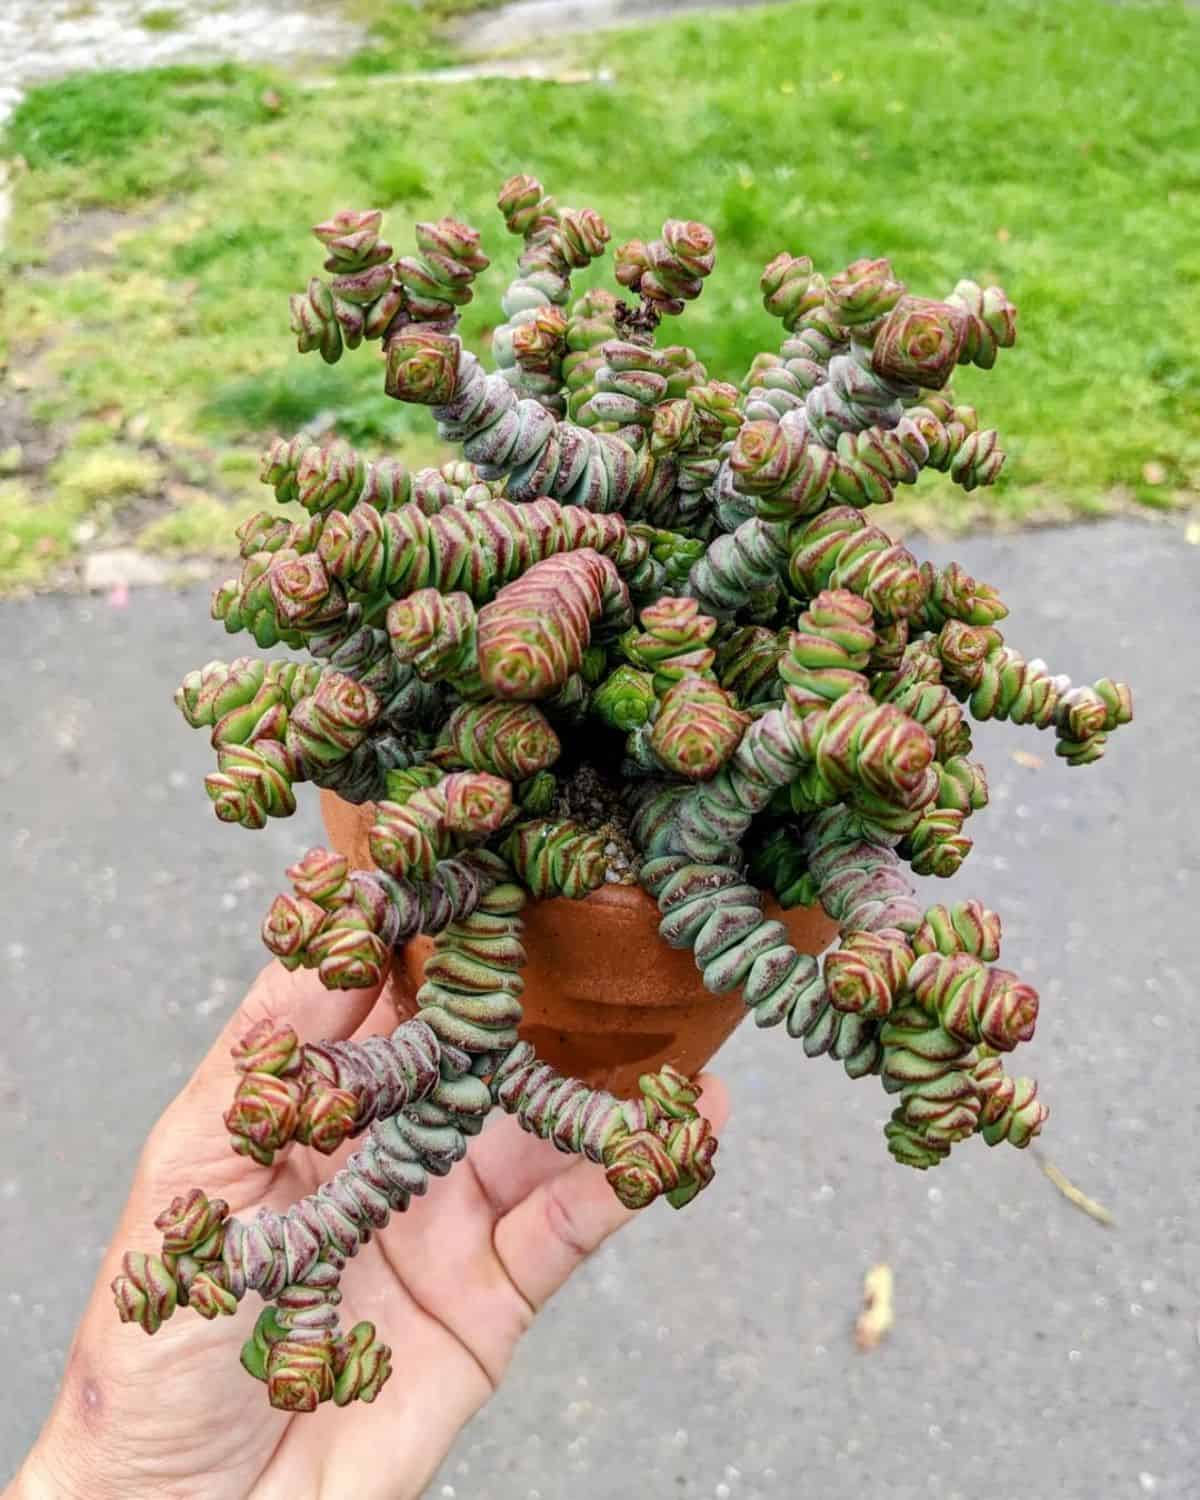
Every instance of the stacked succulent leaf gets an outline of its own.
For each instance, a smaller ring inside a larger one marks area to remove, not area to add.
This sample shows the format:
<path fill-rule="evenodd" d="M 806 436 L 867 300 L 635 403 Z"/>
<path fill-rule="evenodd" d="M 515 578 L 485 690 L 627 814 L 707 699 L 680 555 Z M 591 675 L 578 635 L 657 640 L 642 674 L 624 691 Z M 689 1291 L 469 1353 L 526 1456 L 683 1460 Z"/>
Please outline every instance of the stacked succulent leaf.
<path fill-rule="evenodd" d="M 243 657 L 189 674 L 177 697 L 189 724 L 210 728 L 218 764 L 206 783 L 218 817 L 251 829 L 292 812 L 300 780 L 375 806 L 367 871 L 322 848 L 308 851 L 263 921 L 263 940 L 287 967 L 313 967 L 330 989 L 376 985 L 409 937 L 434 936 L 416 1018 L 367 1043 L 304 1044 L 287 1028 L 253 1032 L 234 1057 L 240 1078 L 226 1121 L 236 1149 L 265 1164 L 293 1139 L 325 1153 L 362 1134 L 365 1146 L 310 1199 L 244 1225 L 196 1190 L 165 1211 L 161 1256 L 129 1255 L 114 1286 L 121 1315 L 152 1331 L 182 1303 L 209 1317 L 232 1312 L 248 1288 L 268 1300 L 242 1361 L 289 1410 L 375 1397 L 391 1360 L 369 1323 L 342 1332 L 336 1314 L 341 1267 L 376 1228 L 455 1163 L 496 1104 L 555 1145 L 600 1163 L 624 1203 L 687 1202 L 711 1180 L 715 1143 L 692 1084 L 670 1069 L 642 1080 L 640 1099 L 626 1102 L 556 1073 L 521 1040 L 520 910 L 528 897 L 582 899 L 606 881 L 606 835 L 560 813 L 569 776 L 587 762 L 624 791 L 641 884 L 659 902 L 663 941 L 691 951 L 711 992 L 740 991 L 758 1026 L 776 1026 L 894 1096 L 886 1143 L 898 1162 L 927 1169 L 970 1135 L 1027 1146 L 1047 1115 L 1032 1079 L 1007 1075 L 1001 1057 L 1034 1033 L 1037 993 L 999 966 L 1000 919 L 973 900 L 921 910 L 904 870 L 949 877 L 972 849 L 966 821 L 987 802 L 986 775 L 972 756 L 970 720 L 1005 719 L 1051 731 L 1068 766 L 1089 764 L 1132 713 L 1128 688 L 1106 679 L 1079 688 L 1004 642 L 1000 596 L 959 569 L 921 564 L 866 517 L 930 467 L 970 489 L 995 482 L 1005 460 L 996 436 L 948 388 L 958 365 L 988 367 L 1015 339 L 1015 311 L 1000 290 L 962 281 L 941 301 L 909 295 L 886 260 L 861 260 L 825 280 L 806 258 L 781 254 L 762 273 L 763 304 L 786 331 L 778 352 L 759 355 L 739 387 L 712 378 L 692 349 L 658 341 L 661 326 L 699 296 L 716 260 L 712 231 L 680 220 L 615 252 L 618 293 L 594 289 L 572 300 L 570 275 L 603 253 L 610 232 L 595 212 L 560 209 L 532 177 L 504 184 L 498 206 L 522 248 L 487 372 L 454 331 L 485 260 L 476 230 L 449 220 L 417 226 L 415 255 L 395 259 L 377 212 L 340 214 L 316 229 L 328 273 L 291 300 L 298 347 L 332 361 L 366 341 L 380 344 L 391 396 L 430 407 L 439 433 L 464 459 L 412 475 L 396 459 L 370 462 L 341 442 L 276 441 L 263 458 L 263 478 L 303 519 L 263 511 L 241 527 L 243 569 L 213 599 L 227 630 L 307 652 L 304 664 Z M 763 898 L 785 907 L 820 901 L 842 935 L 823 960 L 797 952 Z"/>

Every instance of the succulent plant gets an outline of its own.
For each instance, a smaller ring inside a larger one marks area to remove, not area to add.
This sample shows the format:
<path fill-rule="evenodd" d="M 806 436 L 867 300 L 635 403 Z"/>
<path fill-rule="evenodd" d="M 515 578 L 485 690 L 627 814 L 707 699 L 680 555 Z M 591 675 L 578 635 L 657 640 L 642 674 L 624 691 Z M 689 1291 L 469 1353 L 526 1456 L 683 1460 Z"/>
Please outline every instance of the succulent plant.
<path fill-rule="evenodd" d="M 205 783 L 218 817 L 252 830 L 292 811 L 303 780 L 373 808 L 368 870 L 325 848 L 307 851 L 262 921 L 263 941 L 287 968 L 312 967 L 330 989 L 377 985 L 401 946 L 421 933 L 433 939 L 414 1019 L 367 1041 L 322 1043 L 264 1024 L 233 1050 L 237 1080 L 225 1121 L 234 1149 L 266 1165 L 293 1141 L 327 1154 L 357 1136 L 361 1148 L 310 1198 L 244 1223 L 194 1188 L 163 1211 L 160 1254 L 128 1253 L 113 1287 L 120 1316 L 151 1333 L 183 1306 L 210 1318 L 231 1313 L 250 1289 L 267 1302 L 242 1356 L 275 1405 L 294 1412 L 378 1395 L 391 1363 L 371 1324 L 338 1326 L 341 1270 L 368 1235 L 458 1161 L 492 1109 L 510 1112 L 526 1130 L 597 1163 L 624 1204 L 687 1203 L 711 1181 L 716 1143 L 694 1084 L 671 1068 L 641 1078 L 639 1099 L 621 1099 L 558 1072 L 521 1039 L 521 910 L 528 899 L 584 899 L 609 879 L 610 836 L 571 804 L 570 788 L 585 772 L 611 791 L 641 886 L 659 905 L 663 943 L 690 951 L 710 992 L 740 992 L 758 1027 L 775 1027 L 895 1096 L 885 1142 L 898 1163 L 928 1169 L 971 1136 L 1026 1147 L 1048 1114 L 1032 1079 L 1006 1075 L 999 1058 L 1033 1035 L 1039 997 L 998 960 L 1001 920 L 973 899 L 922 909 L 904 871 L 948 877 L 971 853 L 965 821 L 987 804 L 987 777 L 972 757 L 971 720 L 1006 719 L 1052 731 L 1068 767 L 1091 763 L 1133 712 L 1128 688 L 1107 678 L 1080 687 L 1005 642 L 1000 595 L 956 566 L 925 565 L 866 516 L 931 467 L 968 490 L 995 483 L 1005 461 L 998 437 L 948 387 L 957 365 L 987 368 L 1015 341 L 1015 310 L 1000 289 L 962 280 L 942 299 L 911 295 L 885 259 L 863 259 L 823 277 L 805 257 L 782 253 L 762 272 L 762 303 L 787 334 L 779 351 L 760 354 L 740 387 L 711 378 L 693 351 L 657 336 L 701 294 L 717 255 L 708 227 L 677 219 L 615 251 L 617 288 L 571 296 L 571 275 L 604 253 L 610 230 L 595 211 L 560 208 L 531 176 L 504 183 L 498 206 L 522 247 L 487 372 L 455 330 L 486 260 L 477 231 L 448 219 L 417 226 L 415 255 L 395 257 L 377 212 L 342 212 L 315 228 L 326 270 L 291 300 L 297 347 L 332 362 L 367 341 L 381 345 L 388 394 L 431 409 L 439 436 L 463 458 L 412 474 L 396 459 L 368 460 L 343 441 L 275 440 L 263 457 L 262 480 L 304 519 L 263 511 L 240 527 L 242 571 L 215 591 L 213 613 L 229 631 L 308 653 L 305 662 L 241 657 L 188 674 L 176 697 L 187 723 L 210 730 L 217 765 Z M 841 935 L 823 959 L 797 952 L 769 903 L 822 905 Z"/>

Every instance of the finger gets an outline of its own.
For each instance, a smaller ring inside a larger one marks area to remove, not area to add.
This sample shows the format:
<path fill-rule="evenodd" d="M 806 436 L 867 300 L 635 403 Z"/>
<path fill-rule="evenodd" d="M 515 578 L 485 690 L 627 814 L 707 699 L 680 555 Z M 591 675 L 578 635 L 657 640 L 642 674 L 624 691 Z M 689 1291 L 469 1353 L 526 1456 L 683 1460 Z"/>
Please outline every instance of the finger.
<path fill-rule="evenodd" d="M 239 1007 L 229 1019 L 184 1092 L 207 1097 L 214 1085 L 227 1092 L 235 1075 L 229 1053 L 254 1026 L 266 1020 L 277 1026 L 291 1025 L 301 1042 L 349 1038 L 378 1002 L 381 986 L 344 991 L 326 989 L 315 970 L 300 969 L 290 972 L 273 960 L 259 974 Z"/>
<path fill-rule="evenodd" d="M 316 970 L 308 969 L 286 970 L 276 959 L 261 970 L 239 1008 L 226 1024 L 201 1068 L 220 1057 L 227 1066 L 230 1050 L 252 1027 L 265 1019 L 292 1026 L 301 1041 L 336 1040 L 350 1037 L 373 1010 L 381 994 L 382 985 L 346 990 L 329 989 L 322 983 Z"/>
<path fill-rule="evenodd" d="M 592 1252 L 636 1215 L 619 1204 L 600 1167 L 583 1160 L 563 1170 L 546 1163 L 550 1173 L 498 1221 L 494 1235 L 495 1250 L 512 1282 L 535 1309 L 540 1309 Z M 718 1132 L 729 1118 L 729 1099 L 724 1084 L 714 1076 L 703 1075 L 697 1080 L 703 1091 L 703 1112 Z"/>
<path fill-rule="evenodd" d="M 730 1095 L 724 1080 L 717 1075 L 704 1073 L 697 1077 L 694 1081 L 700 1092 L 700 1098 L 697 1102 L 697 1108 L 709 1121 L 715 1134 L 719 1136 L 721 1131 L 728 1122 L 732 1108 Z"/>
<path fill-rule="evenodd" d="M 583 1160 L 543 1182 L 497 1223 L 494 1233 L 494 1248 L 510 1280 L 533 1309 L 539 1310 L 569 1277 L 609 1236 L 636 1216 L 618 1202 L 600 1167 Z"/>
<path fill-rule="evenodd" d="M 351 1034 L 377 1003 L 380 987 L 347 991 L 326 990 L 313 970 L 288 971 L 275 961 L 263 969 L 186 1085 L 167 1108 L 150 1135 L 142 1165 L 175 1172 L 191 1163 L 194 1171 L 217 1172 L 212 1188 L 228 1198 L 240 1180 L 259 1187 L 263 1170 L 249 1158 L 233 1154 L 222 1121 L 237 1088 L 238 1076 L 230 1055 L 232 1048 L 257 1024 L 268 1019 L 273 1025 L 291 1025 L 301 1041 L 345 1038 Z M 164 1172 L 153 1170 L 150 1176 L 155 1183 Z"/>
<path fill-rule="evenodd" d="M 470 1143 L 469 1155 L 481 1188 L 496 1218 L 501 1218 L 525 1199 L 537 1187 L 572 1168 L 579 1161 L 575 1154 L 561 1152 L 552 1144 L 522 1131 L 516 1120 L 510 1117 L 499 1118 L 496 1110 L 481 1135 Z"/>
<path fill-rule="evenodd" d="M 574 1154 L 561 1152 L 550 1143 L 528 1135 L 522 1148 L 517 1149 L 516 1121 L 492 1119 L 480 1137 L 471 1143 L 471 1160 L 484 1190 L 498 1218 L 513 1209 L 537 1187 L 570 1169 L 577 1162 Z M 695 1080 L 703 1098 L 698 1106 L 718 1134 L 729 1115 L 729 1096 L 723 1081 L 714 1075 L 704 1074 Z"/>
<path fill-rule="evenodd" d="M 415 1003 L 408 1004 L 396 991 L 394 977 L 385 981 L 381 989 L 376 992 L 377 997 L 373 1005 L 351 1034 L 351 1039 L 357 1041 L 376 1034 L 390 1035 L 404 1021 L 412 1018 L 419 1013 Z"/>

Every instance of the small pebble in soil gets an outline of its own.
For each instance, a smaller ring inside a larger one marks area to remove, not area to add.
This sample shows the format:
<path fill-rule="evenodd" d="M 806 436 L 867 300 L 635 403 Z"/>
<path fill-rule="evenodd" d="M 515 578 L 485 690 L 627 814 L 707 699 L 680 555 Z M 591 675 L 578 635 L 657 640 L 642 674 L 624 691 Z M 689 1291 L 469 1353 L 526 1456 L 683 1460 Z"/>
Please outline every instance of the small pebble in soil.
<path fill-rule="evenodd" d="M 608 862 L 605 879 L 610 884 L 637 885 L 640 857 L 629 836 L 629 810 L 624 801 L 623 788 L 612 783 L 594 766 L 583 763 L 560 779 L 552 812 L 555 817 L 569 818 L 587 828 L 606 836 L 605 855 Z"/>

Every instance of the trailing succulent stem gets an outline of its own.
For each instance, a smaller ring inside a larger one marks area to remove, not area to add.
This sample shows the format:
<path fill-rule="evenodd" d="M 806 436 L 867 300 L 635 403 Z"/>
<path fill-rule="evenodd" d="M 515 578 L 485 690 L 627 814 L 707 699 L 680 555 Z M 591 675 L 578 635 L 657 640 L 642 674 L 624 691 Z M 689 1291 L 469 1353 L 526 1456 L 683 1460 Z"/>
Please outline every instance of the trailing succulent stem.
<path fill-rule="evenodd" d="M 367 458 L 341 438 L 277 437 L 263 455 L 261 477 L 276 501 L 238 527 L 240 571 L 216 590 L 211 611 L 228 632 L 304 654 L 293 660 L 244 655 L 188 673 L 175 699 L 187 723 L 209 733 L 216 762 L 204 785 L 219 818 L 252 830 L 292 813 L 303 781 L 370 807 L 370 870 L 319 847 L 299 858 L 262 922 L 263 942 L 287 969 L 311 968 L 329 990 L 379 987 L 405 943 L 429 940 L 416 1014 L 383 1036 L 317 1043 L 265 1022 L 239 1042 L 226 1125 L 234 1150 L 266 1166 L 284 1149 L 360 1147 L 327 1183 L 283 1213 L 264 1210 L 246 1224 L 195 1188 L 159 1216 L 160 1252 L 127 1254 L 113 1288 L 120 1316 L 151 1333 L 183 1306 L 210 1318 L 231 1313 L 251 1289 L 266 1302 L 241 1357 L 283 1410 L 376 1398 L 392 1363 L 372 1324 L 339 1326 L 340 1275 L 363 1243 L 461 1159 L 494 1107 L 514 1115 L 524 1129 L 600 1166 L 622 1204 L 687 1203 L 712 1180 L 716 1142 L 693 1083 L 669 1066 L 643 1077 L 633 1101 L 561 1075 L 522 1038 L 522 911 L 527 900 L 584 900 L 608 881 L 637 881 L 657 904 L 662 942 L 690 953 L 709 992 L 740 995 L 753 1016 L 893 1097 L 885 1142 L 897 1162 L 929 1169 L 972 1135 L 1025 1148 L 1048 1116 L 1033 1079 L 1006 1074 L 999 1059 L 1033 1036 L 1038 994 L 999 963 L 1000 918 L 972 899 L 921 908 L 907 874 L 953 876 L 973 845 L 964 825 L 989 801 L 985 770 L 972 757 L 971 720 L 1003 719 L 1051 732 L 1068 767 L 1091 764 L 1133 715 L 1129 688 L 1105 676 L 1079 687 L 1004 641 L 1002 598 L 959 566 L 923 563 L 868 515 L 936 470 L 971 492 L 1002 479 L 1002 440 L 948 385 L 963 366 L 987 371 L 1016 340 L 1016 311 L 999 288 L 962 279 L 942 298 L 912 294 L 882 257 L 825 273 L 785 250 L 763 270 L 759 292 L 785 336 L 735 384 L 711 376 L 693 349 L 659 337 L 701 294 L 718 256 L 710 228 L 677 218 L 614 251 L 614 285 L 572 292 L 572 277 L 606 255 L 611 231 L 595 210 L 563 208 L 533 176 L 503 184 L 497 203 L 518 255 L 490 343 L 492 370 L 464 344 L 457 322 L 488 262 L 478 230 L 448 218 L 417 224 L 412 254 L 395 254 L 376 210 L 341 212 L 314 228 L 324 265 L 289 304 L 297 349 L 332 363 L 367 342 L 379 345 L 387 395 L 429 411 L 439 439 L 460 456 L 413 472 L 395 457 Z M 820 904 L 839 934 L 824 956 L 798 951 L 783 911 Z"/>

